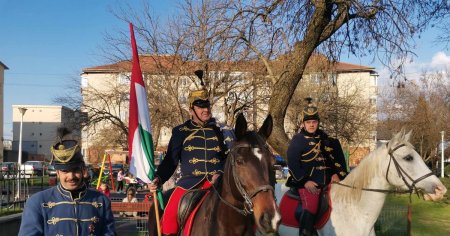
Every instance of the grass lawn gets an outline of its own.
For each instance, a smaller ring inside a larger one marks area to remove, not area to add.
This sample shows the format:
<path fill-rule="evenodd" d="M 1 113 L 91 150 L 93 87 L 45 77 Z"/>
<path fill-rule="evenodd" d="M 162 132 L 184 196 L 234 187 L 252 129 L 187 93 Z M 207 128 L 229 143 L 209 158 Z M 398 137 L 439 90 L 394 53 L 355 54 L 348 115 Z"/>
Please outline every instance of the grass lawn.
<path fill-rule="evenodd" d="M 431 236 L 450 235 L 450 200 L 449 193 L 447 193 L 442 201 L 438 202 L 431 202 L 420 199 L 415 195 L 412 196 L 412 235 L 423 236 Z M 406 233 L 407 217 L 406 219 L 407 208 L 409 201 L 409 195 L 389 195 L 382 212 L 375 227 L 377 235 L 405 235 Z M 450 179 L 441 179 L 448 189 L 450 189 Z"/>
<path fill-rule="evenodd" d="M 22 209 L 17 209 L 11 210 L 4 208 L 6 209 L 1 209 L 0 213 L 0 217 L 10 215 L 17 213 L 21 213 L 22 211 Z"/>

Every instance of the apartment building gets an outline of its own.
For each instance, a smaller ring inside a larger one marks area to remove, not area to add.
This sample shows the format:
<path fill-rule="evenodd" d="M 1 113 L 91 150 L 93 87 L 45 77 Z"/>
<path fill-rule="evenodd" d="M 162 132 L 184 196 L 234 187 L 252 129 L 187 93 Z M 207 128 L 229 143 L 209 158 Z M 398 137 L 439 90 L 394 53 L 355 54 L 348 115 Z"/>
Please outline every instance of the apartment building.
<path fill-rule="evenodd" d="M 22 151 L 28 153 L 28 160 L 51 160 L 50 148 L 56 141 L 56 134 L 57 128 L 63 126 L 67 127 L 73 131 L 71 135 L 75 140 L 79 140 L 80 132 L 76 130 L 77 124 L 77 113 L 71 109 L 63 106 L 41 105 L 13 105 L 13 134 L 12 149 L 17 152 L 19 148 L 20 130 L 20 125 L 22 121 Z"/>
<path fill-rule="evenodd" d="M 1 110 L 0 117 L 0 136 L 1 140 L 0 145 L 0 162 L 4 161 L 3 160 L 3 151 L 4 153 L 3 139 L 4 129 L 3 131 L 4 117 L 3 118 L 4 111 L 3 113 L 4 107 L 4 71 L 9 69 L 7 66 L 0 61 L 0 112 Z"/>
<path fill-rule="evenodd" d="M 246 63 L 217 65 L 209 68 L 210 83 L 221 84 L 210 91 L 214 106 L 212 108 L 214 116 L 222 123 L 232 124 L 232 111 L 239 108 L 246 109 L 250 125 L 258 126 L 266 117 L 271 83 L 262 72 L 261 66 L 254 62 L 244 62 Z M 313 69 L 314 65 L 310 66 L 301 83 L 316 83 L 319 78 L 332 79 L 331 83 L 335 84 L 335 92 L 342 97 L 358 94 L 359 99 L 363 100 L 374 107 L 372 117 L 375 123 L 376 119 L 377 74 L 374 68 L 360 65 L 339 62 L 333 63 L 331 67 L 325 69 Z M 178 77 L 176 89 L 178 97 L 176 102 L 162 101 L 168 106 L 179 106 L 187 111 L 186 100 L 189 91 L 198 87 L 193 70 L 203 67 L 197 62 L 182 62 L 170 55 L 141 55 L 140 59 L 144 80 L 151 84 L 174 83 L 175 80 L 171 80 L 171 75 Z M 131 61 L 122 61 L 117 63 L 98 66 L 84 69 L 81 75 L 81 83 L 83 100 L 91 106 L 106 106 L 91 98 L 93 90 L 96 93 L 111 91 L 118 93 L 128 93 L 131 67 Z M 368 127 L 371 131 L 369 136 L 363 137 L 364 141 L 357 144 L 346 144 L 348 151 L 359 159 L 375 147 L 375 140 L 373 140 L 376 125 L 372 127 Z M 95 129 L 81 131 L 84 154 L 89 156 L 89 149 L 94 145 L 99 126 Z M 109 108 L 108 112 L 117 116 L 127 124 L 128 114 L 128 99 L 116 103 L 118 105 L 114 109 Z M 158 139 L 158 146 L 163 149 L 167 144 L 171 134 L 171 128 L 178 124 L 174 124 L 161 128 L 161 132 L 157 135 Z M 287 119 L 285 127 L 292 135 L 296 121 Z M 311 90 L 308 96 L 317 97 L 317 93 Z M 232 82 L 224 83 L 224 77 L 231 78 Z M 236 105 L 238 100 L 242 105 Z M 161 94 L 165 91 L 156 91 Z M 258 102 L 253 102 L 258 98 Z"/>

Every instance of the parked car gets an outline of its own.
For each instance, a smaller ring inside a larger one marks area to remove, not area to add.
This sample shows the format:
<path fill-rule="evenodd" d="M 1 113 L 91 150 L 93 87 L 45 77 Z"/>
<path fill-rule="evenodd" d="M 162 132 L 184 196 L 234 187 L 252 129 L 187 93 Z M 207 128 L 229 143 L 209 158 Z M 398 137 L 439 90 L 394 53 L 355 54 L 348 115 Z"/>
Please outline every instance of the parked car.
<path fill-rule="evenodd" d="M 49 165 L 47 168 L 47 174 L 50 176 L 56 176 L 57 174 L 56 175 L 56 170 L 54 166 L 53 165 Z"/>
<path fill-rule="evenodd" d="M 46 174 L 47 169 L 48 165 L 46 162 L 42 161 L 28 161 L 21 165 L 21 170 L 23 174 L 28 175 L 36 175 L 41 176 L 45 174 Z"/>
<path fill-rule="evenodd" d="M 17 171 L 17 166 L 18 166 L 16 162 L 5 162 L 1 163 L 1 172 L 13 172 Z"/>
<path fill-rule="evenodd" d="M 5 162 L 1 163 L 1 176 L 4 178 L 10 178 L 14 177 L 17 172 L 18 168 L 18 166 L 16 162 Z"/>
<path fill-rule="evenodd" d="M 281 156 L 279 155 L 275 155 L 275 165 L 279 165 L 285 167 L 283 166 L 287 166 L 286 160 Z"/>

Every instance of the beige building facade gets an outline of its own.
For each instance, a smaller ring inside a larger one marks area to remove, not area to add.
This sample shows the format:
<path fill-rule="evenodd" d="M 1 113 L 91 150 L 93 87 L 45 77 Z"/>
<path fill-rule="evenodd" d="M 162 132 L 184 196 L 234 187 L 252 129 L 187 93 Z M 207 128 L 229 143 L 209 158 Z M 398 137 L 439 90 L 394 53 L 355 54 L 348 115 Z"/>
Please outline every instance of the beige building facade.
<path fill-rule="evenodd" d="M 71 135 L 75 140 L 79 140 L 80 133 L 75 129 L 76 125 L 76 113 L 71 109 L 64 106 L 38 105 L 13 105 L 13 136 L 12 149 L 17 151 L 19 149 L 20 127 L 21 119 L 23 119 L 22 138 L 22 151 L 28 153 L 28 160 L 37 160 L 50 161 L 51 159 L 50 147 L 56 142 L 56 138 L 57 128 L 63 126 L 67 127 L 73 131 Z M 23 115 L 19 108 L 25 108 L 26 110 Z"/>
<path fill-rule="evenodd" d="M 9 69 L 7 66 L 0 61 L 0 112 L 1 110 L 0 117 L 0 136 L 1 140 L 0 145 L 0 162 L 3 162 L 3 155 L 4 149 L 3 142 L 4 128 L 3 130 L 4 118 L 3 116 L 4 112 L 4 83 L 5 79 L 4 75 L 4 71 Z"/>
<path fill-rule="evenodd" d="M 370 115 L 376 123 L 377 74 L 374 68 L 358 65 L 338 62 L 331 68 L 329 73 L 333 75 L 336 85 L 338 95 L 343 97 L 357 93 L 359 98 L 364 101 L 373 106 L 373 114 Z M 120 62 L 115 64 L 103 65 L 84 69 L 81 75 L 81 84 L 83 101 L 91 106 L 104 106 L 89 98 L 92 91 L 98 92 L 99 91 L 114 91 L 128 93 L 129 87 L 131 62 Z M 253 72 L 244 70 L 250 66 L 241 66 L 237 69 L 232 72 L 221 72 L 217 70 L 210 69 L 209 73 L 214 74 L 213 80 L 220 80 L 220 74 L 226 74 L 235 77 L 237 91 L 232 91 L 228 92 L 228 96 L 218 98 L 214 101 L 213 114 L 221 123 L 228 123 L 230 117 L 226 113 L 226 104 L 232 103 L 235 96 L 241 100 L 258 97 L 270 97 L 270 83 L 267 78 L 265 82 L 259 84 L 259 88 L 252 94 L 243 90 L 251 90 L 254 83 L 250 80 L 255 77 Z M 247 107 L 247 115 L 251 116 L 250 123 L 255 123 L 257 128 L 267 115 L 268 99 L 262 99 L 258 104 Z M 185 103 L 189 89 L 192 89 L 192 81 L 196 80 L 195 76 L 189 76 L 181 74 L 182 79 L 178 91 L 178 100 L 187 112 L 188 109 Z M 152 79 L 151 83 L 160 83 L 159 79 L 164 78 L 159 73 L 155 67 L 149 66 L 155 59 L 155 57 L 149 58 L 149 56 L 140 56 L 142 70 L 144 74 L 150 74 Z M 373 131 L 369 132 L 371 135 L 363 137 L 363 141 L 357 144 L 348 144 L 348 148 L 358 149 L 358 152 L 354 151 L 352 153 L 360 153 L 360 149 L 365 150 L 372 150 L 375 146 L 374 134 L 376 125 L 373 125 Z M 90 129 L 82 130 L 82 142 L 85 155 L 89 155 L 89 148 L 93 145 L 97 135 L 98 129 Z M 128 100 L 124 103 L 120 103 L 114 108 L 109 107 L 107 111 L 117 116 L 128 124 Z M 171 128 L 178 124 L 173 124 L 172 127 L 164 127 L 161 131 L 158 141 L 159 146 L 166 146 L 171 135 Z M 297 121 L 286 120 L 286 131 Z M 315 71 L 309 71 L 304 77 L 314 77 Z M 193 68 L 200 68 L 200 65 L 190 65 L 191 75 L 193 75 Z M 223 92 L 222 90 L 227 86 L 222 85 L 213 92 Z M 247 98 L 238 97 L 243 95 Z"/>

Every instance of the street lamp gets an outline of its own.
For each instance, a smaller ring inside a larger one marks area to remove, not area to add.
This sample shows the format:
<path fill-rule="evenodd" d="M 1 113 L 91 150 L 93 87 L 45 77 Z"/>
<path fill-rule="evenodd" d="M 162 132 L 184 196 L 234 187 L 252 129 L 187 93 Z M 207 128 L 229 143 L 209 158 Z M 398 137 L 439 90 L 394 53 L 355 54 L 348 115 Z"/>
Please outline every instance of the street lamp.
<path fill-rule="evenodd" d="M 441 146 L 442 144 L 441 149 L 441 178 L 444 178 L 444 136 L 445 132 L 443 131 L 439 132 L 441 133 Z"/>
<path fill-rule="evenodd" d="M 21 172 L 22 154 L 22 142 L 23 124 L 23 119 L 24 115 L 27 110 L 27 109 L 23 107 L 20 107 L 18 108 L 21 114 L 19 140 L 18 159 L 18 171 L 19 169 L 17 184 L 17 190 L 16 199 L 19 200 L 20 200 L 20 184 Z"/>

